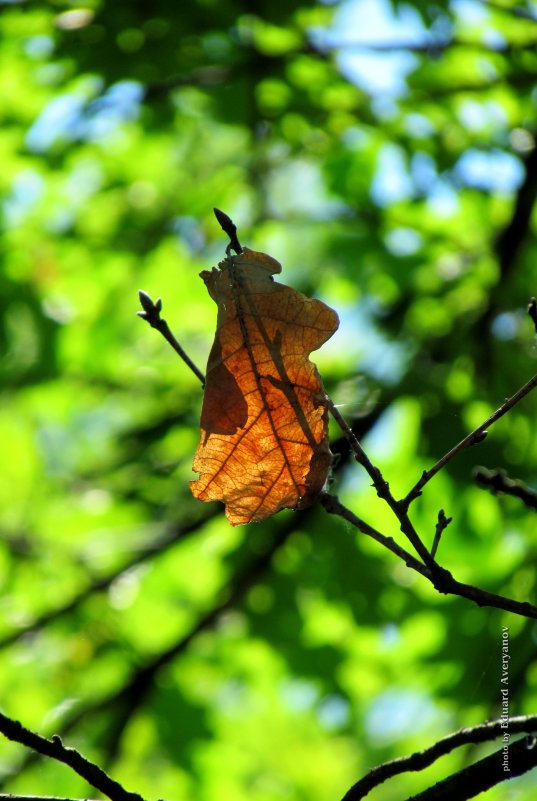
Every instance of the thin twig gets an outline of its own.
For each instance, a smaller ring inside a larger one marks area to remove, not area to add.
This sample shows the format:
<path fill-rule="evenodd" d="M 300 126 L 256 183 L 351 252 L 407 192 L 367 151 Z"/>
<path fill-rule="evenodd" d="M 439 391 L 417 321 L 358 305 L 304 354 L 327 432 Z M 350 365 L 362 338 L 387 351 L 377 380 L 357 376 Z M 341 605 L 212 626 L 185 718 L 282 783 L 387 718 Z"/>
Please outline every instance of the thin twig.
<path fill-rule="evenodd" d="M 139 297 L 143 310 L 136 313 L 154 328 L 160 332 L 180 357 L 187 365 L 205 387 L 205 376 L 193 362 L 176 339 L 165 320 L 161 318 L 160 313 L 162 309 L 162 301 L 160 296 L 155 303 L 145 291 L 139 289 Z M 218 208 L 214 208 L 214 214 L 222 229 L 228 236 L 230 241 L 226 248 L 226 255 L 229 256 L 232 249 L 238 254 L 242 253 L 243 249 L 237 237 L 237 228 L 229 216 Z"/>
<path fill-rule="evenodd" d="M 23 795 L 7 793 L 8 794 L 0 793 L 0 801 L 82 801 L 81 799 L 72 799 L 63 797 L 36 795 Z M 92 800 L 84 798 L 83 801 L 91 801 Z"/>
<path fill-rule="evenodd" d="M 360 531 L 378 542 L 404 561 L 407 566 L 428 577 L 428 570 L 421 562 L 396 543 L 394 539 L 381 533 L 357 516 L 350 510 L 342 504 L 336 496 L 322 491 L 319 496 L 319 500 L 327 512 L 338 516 L 346 520 Z"/>
<path fill-rule="evenodd" d="M 494 243 L 494 249 L 499 268 L 497 291 L 503 292 L 503 283 L 517 262 L 518 257 L 527 238 L 531 236 L 532 228 L 531 223 L 535 206 L 537 202 L 537 149 L 532 148 L 523 159 L 523 164 L 525 176 L 516 193 L 512 214 L 508 222 L 500 232 Z M 484 316 L 485 321 L 490 325 L 496 303 L 491 304 L 490 300 Z"/>
<path fill-rule="evenodd" d="M 187 74 L 175 75 L 167 79 L 153 83 L 147 85 L 143 97 L 144 102 L 150 102 L 170 92 L 177 87 L 191 86 L 212 87 L 221 85 L 230 80 L 232 72 L 228 67 L 218 64 L 212 65 L 210 64 L 195 70 Z"/>
<path fill-rule="evenodd" d="M 53 735 L 50 740 L 25 727 L 19 722 L 0 713 L 0 730 L 7 739 L 21 744 L 38 753 L 63 763 L 69 766 L 92 786 L 113 801 L 144 801 L 141 795 L 127 791 L 121 784 L 114 780 L 97 765 L 89 761 L 75 749 L 64 746 L 59 736 Z"/>
<path fill-rule="evenodd" d="M 345 795 L 343 801 L 360 801 L 373 789 L 388 779 L 403 773 L 423 770 L 431 765 L 441 757 L 464 745 L 481 743 L 497 739 L 505 730 L 505 722 L 501 720 L 496 720 L 470 727 L 466 727 L 439 740 L 433 746 L 405 757 L 401 757 L 382 764 L 374 768 L 357 782 Z M 509 717 L 508 730 L 510 734 L 521 733 L 537 733 L 537 715 Z"/>
<path fill-rule="evenodd" d="M 399 521 L 401 530 L 408 538 L 427 567 L 432 571 L 440 571 L 444 570 L 438 565 L 421 540 L 408 516 L 406 507 L 394 498 L 388 483 L 384 478 L 380 470 L 372 463 L 349 426 L 329 396 L 325 394 L 325 403 L 327 407 L 347 439 L 358 463 L 362 465 L 372 480 L 378 496 L 386 501 Z"/>
<path fill-rule="evenodd" d="M 116 755 L 120 741 L 126 727 L 141 705 L 154 684 L 155 678 L 160 671 L 184 653 L 198 636 L 216 626 L 226 612 L 237 607 L 253 584 L 270 568 L 274 556 L 285 544 L 296 529 L 296 520 L 289 519 L 285 526 L 279 529 L 273 540 L 262 553 L 258 554 L 240 569 L 222 592 L 223 597 L 211 608 L 192 623 L 190 629 L 166 649 L 132 671 L 120 691 L 113 691 L 98 699 L 91 699 L 91 703 L 77 707 L 66 716 L 61 726 L 62 736 L 71 733 L 82 721 L 86 726 L 89 717 L 111 710 L 117 712 L 117 719 L 108 727 L 106 745 L 112 752 L 112 758 Z M 31 754 L 22 765 L 17 765 L 17 775 L 33 760 Z M 303 520 L 307 520 L 310 510 L 299 512 Z"/>
<path fill-rule="evenodd" d="M 477 0 L 487 7 L 513 16 L 525 20 L 532 22 L 537 23 L 537 16 L 531 11 L 520 6 L 508 6 L 492 0 Z"/>
<path fill-rule="evenodd" d="M 445 39 L 434 39 L 418 41 L 407 40 L 379 42 L 361 41 L 357 39 L 330 39 L 325 46 L 320 48 L 321 53 L 325 50 L 360 50 L 378 53 L 388 53 L 404 51 L 419 54 L 425 54 L 433 58 L 441 56 L 445 51 L 459 48 L 503 55 L 524 50 L 534 50 L 537 42 L 533 40 L 519 43 L 509 42 L 494 42 L 490 43 L 460 39 L 454 37 Z"/>
<path fill-rule="evenodd" d="M 422 487 L 452 458 L 463 449 L 483 440 L 487 433 L 487 428 L 508 411 L 537 385 L 537 374 L 479 427 L 438 461 L 429 471 L 425 471 L 420 480 L 404 499 L 396 500 L 381 472 L 370 460 L 356 437 L 329 396 L 325 394 L 325 404 L 345 436 L 357 460 L 364 468 L 370 477 L 379 497 L 386 501 L 399 522 L 400 528 L 412 544 L 421 558 L 422 564 L 398 545 L 393 539 L 382 534 L 356 516 L 342 505 L 337 498 L 321 492 L 320 499 L 327 510 L 346 519 L 359 530 L 375 539 L 401 558 L 410 567 L 425 576 L 439 593 L 456 595 L 468 599 L 480 606 L 490 606 L 508 611 L 527 617 L 537 619 L 537 607 L 527 602 L 519 602 L 458 581 L 449 572 L 435 561 L 434 556 L 442 532 L 450 521 L 444 516 L 437 523 L 436 536 L 432 552 L 428 551 L 409 518 L 408 507 L 412 500 L 420 495 Z M 215 208 L 215 215 L 231 241 L 228 247 L 239 251 L 241 247 L 236 236 L 236 228 L 229 216 Z M 158 318 L 161 307 L 160 298 L 155 305 L 144 293 L 144 318 L 152 317 L 153 311 Z"/>
<path fill-rule="evenodd" d="M 535 737 L 529 735 L 501 748 L 484 758 L 443 779 L 422 792 L 407 798 L 406 801 L 459 801 L 466 801 L 505 781 L 521 775 L 531 770 L 537 766 L 537 747 Z M 504 767 L 504 759 L 508 764 L 508 771 Z"/>
<path fill-rule="evenodd" d="M 162 301 L 159 297 L 155 303 L 148 294 L 143 290 L 139 290 L 139 298 L 144 311 L 137 312 L 138 316 L 145 320 L 154 328 L 159 331 L 187 365 L 201 382 L 203 387 L 205 384 L 205 376 L 193 362 L 181 346 L 172 333 L 166 321 L 159 316 L 162 309 Z"/>
<path fill-rule="evenodd" d="M 502 609 L 527 618 L 537 619 L 537 607 L 528 602 L 522 602 L 493 593 L 491 593 L 475 586 L 458 581 L 446 570 L 439 581 L 435 575 L 428 576 L 435 589 L 443 594 L 450 595 L 454 595 L 465 598 L 473 602 L 480 607 L 493 607 L 498 609 Z"/>
<path fill-rule="evenodd" d="M 537 510 L 537 492 L 526 486 L 523 482 L 509 478 L 506 472 L 503 470 L 490 471 L 483 467 L 478 467 L 474 472 L 474 477 L 478 486 L 488 489 L 495 494 L 500 493 L 516 497 L 522 501 L 526 507 Z"/>
<path fill-rule="evenodd" d="M 492 607 L 514 613 L 527 618 L 537 619 L 537 607 L 527 602 L 522 602 L 481 589 L 472 585 L 457 581 L 449 571 L 441 567 L 436 562 L 433 570 L 424 565 L 395 543 L 393 539 L 382 534 L 356 516 L 339 501 L 337 497 L 322 492 L 319 499 L 327 511 L 346 520 L 361 531 L 383 545 L 404 561 L 410 569 L 414 569 L 430 581 L 437 591 L 442 594 L 458 596 L 471 601 L 480 607 Z"/>
<path fill-rule="evenodd" d="M 443 532 L 452 521 L 452 517 L 446 517 L 444 510 L 440 509 L 437 522 L 435 529 L 435 535 L 431 549 L 431 554 L 434 558 L 436 554 L 440 541 Z"/>
<path fill-rule="evenodd" d="M 10 646 L 22 638 L 34 634 L 50 624 L 79 608 L 84 602 L 94 595 L 106 591 L 122 575 L 148 560 L 164 553 L 170 548 L 198 531 L 200 527 L 221 512 L 215 505 L 208 509 L 198 518 L 179 526 L 174 526 L 165 531 L 162 535 L 154 537 L 150 544 L 141 548 L 128 560 L 107 575 L 93 580 L 89 585 L 81 590 L 69 600 L 60 606 L 46 610 L 32 620 L 25 626 L 9 633 L 0 638 L 0 650 Z"/>
<path fill-rule="evenodd" d="M 230 250 L 234 250 L 238 254 L 242 253 L 243 249 L 238 239 L 236 226 L 228 215 L 224 212 L 217 208 L 213 209 L 216 218 L 222 229 L 228 236 L 230 238 L 230 242 L 226 248 L 226 253 L 229 258 Z"/>
<path fill-rule="evenodd" d="M 421 493 L 423 488 L 448 462 L 465 449 L 481 442 L 486 436 L 489 428 L 509 411 L 537 386 L 537 373 L 522 387 L 480 425 L 437 461 L 433 467 L 423 472 L 422 476 L 401 502 L 406 509 Z"/>

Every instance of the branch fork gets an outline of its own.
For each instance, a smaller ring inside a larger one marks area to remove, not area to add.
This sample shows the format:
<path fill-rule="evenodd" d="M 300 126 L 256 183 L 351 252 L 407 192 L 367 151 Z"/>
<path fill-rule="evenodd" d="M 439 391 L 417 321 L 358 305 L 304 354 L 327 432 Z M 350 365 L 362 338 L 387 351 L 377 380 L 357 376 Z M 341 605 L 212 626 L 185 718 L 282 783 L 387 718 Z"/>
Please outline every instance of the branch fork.
<path fill-rule="evenodd" d="M 455 457 L 464 450 L 480 443 L 485 439 L 491 426 L 500 419 L 537 386 L 537 374 L 509 398 L 479 426 L 445 454 L 429 470 L 424 470 L 420 478 L 403 498 L 396 499 L 380 469 L 372 463 L 362 446 L 330 397 L 325 394 L 324 403 L 346 438 L 357 462 L 365 469 L 377 494 L 391 508 L 401 531 L 412 545 L 419 558 L 415 557 L 396 543 L 393 538 L 384 535 L 359 518 L 327 492 L 320 492 L 319 499 L 327 511 L 345 519 L 363 533 L 373 538 L 404 561 L 407 566 L 417 571 L 431 582 L 437 591 L 443 594 L 451 594 L 466 598 L 481 606 L 490 606 L 537 620 L 537 607 L 529 603 L 516 601 L 457 581 L 450 572 L 435 560 L 443 532 L 453 520 L 445 514 L 443 508 L 439 511 L 431 550 L 426 547 L 415 528 L 409 516 L 409 507 L 422 493 L 428 482 Z M 138 315 L 161 333 L 204 385 L 205 377 L 190 359 L 172 334 L 165 320 L 161 319 L 162 302 L 159 297 L 154 303 L 147 293 L 140 291 L 140 301 L 144 310 Z M 226 248 L 226 256 L 230 258 L 230 252 L 241 253 L 243 249 L 237 236 L 237 228 L 229 216 L 215 207 L 214 212 L 217 220 L 230 241 Z M 532 299 L 528 311 L 532 320 L 537 321 L 537 300 Z"/>

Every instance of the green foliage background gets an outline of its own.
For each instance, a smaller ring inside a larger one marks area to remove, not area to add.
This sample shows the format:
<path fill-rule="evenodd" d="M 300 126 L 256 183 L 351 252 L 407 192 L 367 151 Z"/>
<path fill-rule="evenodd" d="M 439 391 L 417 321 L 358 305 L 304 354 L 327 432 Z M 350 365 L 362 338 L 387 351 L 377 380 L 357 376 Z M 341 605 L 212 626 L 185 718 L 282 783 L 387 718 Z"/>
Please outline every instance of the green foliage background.
<path fill-rule="evenodd" d="M 410 44 L 413 60 L 400 96 L 387 98 L 357 83 L 343 66 L 349 47 L 338 24 L 350 3 L 203 1 L 188 3 L 91 0 L 81 8 L 59 1 L 0 4 L 0 150 L 1 174 L 0 440 L 3 454 L 0 482 L 0 678 L 2 710 L 44 734 L 58 733 L 149 799 L 338 799 L 363 773 L 381 761 L 425 747 L 452 730 L 499 715 L 501 626 L 511 629 L 510 714 L 536 711 L 536 623 L 438 594 L 393 556 L 317 506 L 232 530 L 220 508 L 196 503 L 188 489 L 201 401 L 200 385 L 159 336 L 135 317 L 138 287 L 163 298 L 165 317 L 194 361 L 204 367 L 214 330 L 215 310 L 197 273 L 221 260 L 226 241 L 211 212 L 217 205 L 236 221 L 242 242 L 279 258 L 285 282 L 334 306 L 342 319 L 339 333 L 315 356 L 326 386 L 399 497 L 421 473 L 519 387 L 536 369 L 535 333 L 524 309 L 537 283 L 535 230 L 537 26 L 533 5 L 471 2 L 392 3 L 385 8 L 398 19 L 412 11 L 427 33 Z M 485 443 L 465 453 L 434 479 L 413 508 L 413 521 L 430 545 L 439 508 L 455 519 L 440 544 L 439 559 L 457 578 L 512 597 L 535 602 L 536 518 L 516 500 L 488 495 L 472 481 L 473 466 L 501 467 L 535 487 L 537 472 L 536 396 L 531 396 L 492 429 Z M 65 767 L 31 759 L 18 745 L 0 743 L 0 772 L 3 791 L 79 796 L 92 792 Z M 400 539 L 395 519 L 379 500 L 333 428 L 333 451 L 339 454 L 331 489 L 358 514 L 387 534 Z M 458 750 L 421 775 L 407 775 L 376 790 L 373 799 L 404 799 L 491 749 Z M 531 799 L 534 778 L 527 776 L 486 793 L 487 799 Z M 476 179 L 460 159 L 476 151 L 487 167 Z M 506 164 L 517 180 L 501 181 Z"/>

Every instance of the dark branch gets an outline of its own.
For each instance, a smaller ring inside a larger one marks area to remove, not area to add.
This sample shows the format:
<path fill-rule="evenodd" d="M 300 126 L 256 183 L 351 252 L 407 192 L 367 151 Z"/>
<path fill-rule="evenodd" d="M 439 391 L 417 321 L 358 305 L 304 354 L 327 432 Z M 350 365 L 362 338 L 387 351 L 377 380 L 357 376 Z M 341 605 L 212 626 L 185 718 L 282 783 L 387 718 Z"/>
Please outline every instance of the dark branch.
<path fill-rule="evenodd" d="M 114 759 L 117 754 L 122 736 L 127 726 L 154 685 L 155 678 L 159 672 L 187 650 L 192 642 L 203 632 L 216 626 L 221 618 L 228 610 L 236 608 L 247 592 L 266 572 L 270 568 L 274 556 L 283 546 L 296 529 L 296 520 L 291 520 L 277 532 L 272 542 L 266 550 L 247 563 L 234 577 L 230 585 L 225 591 L 226 597 L 198 619 L 189 632 L 153 659 L 133 672 L 129 680 L 120 692 L 99 705 L 99 709 L 113 704 L 120 710 L 117 719 L 109 729 L 108 738 L 110 749 L 110 759 Z"/>
<path fill-rule="evenodd" d="M 371 537 L 402 559 L 408 567 L 418 572 L 430 581 L 438 592 L 447 595 L 455 595 L 471 601 L 480 607 L 487 606 L 505 610 L 528 618 L 537 619 L 537 607 L 527 602 L 521 602 L 457 581 L 448 570 L 441 568 L 436 562 L 434 569 L 424 565 L 418 560 L 399 546 L 393 539 L 382 534 L 356 516 L 335 497 L 326 493 L 321 493 L 320 500 L 327 511 L 346 520 L 363 533 Z"/>
<path fill-rule="evenodd" d="M 399 521 L 401 530 L 408 538 L 427 567 L 434 573 L 442 573 L 443 569 L 437 564 L 421 540 L 410 520 L 407 513 L 407 508 L 400 502 L 395 499 L 390 490 L 389 485 L 384 478 L 380 470 L 372 463 L 354 434 L 330 398 L 325 394 L 325 402 L 327 407 L 347 439 L 358 463 L 362 465 L 372 480 L 378 496 L 384 500 L 392 510 Z"/>
<path fill-rule="evenodd" d="M 504 470 L 500 470 L 490 471 L 483 467 L 478 467 L 474 472 L 474 477 L 478 486 L 487 489 L 495 494 L 504 494 L 519 498 L 529 508 L 537 511 L 537 492 L 531 489 L 521 482 L 510 478 Z"/>
<path fill-rule="evenodd" d="M 100 767 L 86 759 L 75 749 L 64 746 L 59 736 L 55 735 L 49 740 L 25 727 L 20 723 L 0 713 L 0 730 L 8 740 L 17 742 L 38 753 L 68 765 L 72 769 L 92 786 L 113 801 L 144 801 L 141 795 L 125 790 L 123 786 L 106 774 Z"/>
<path fill-rule="evenodd" d="M 477 40 L 468 40 L 453 37 L 444 39 L 402 40 L 398 41 L 372 42 L 348 39 L 339 40 L 331 39 L 325 49 L 336 50 L 362 50 L 370 52 L 388 53 L 404 51 L 419 54 L 427 55 L 432 58 L 439 57 L 447 50 L 452 50 L 458 48 L 488 53 L 508 54 L 525 50 L 534 50 L 537 42 L 533 40 L 525 42 L 494 42 L 488 43 Z M 323 47 L 319 51 L 323 53 Z"/>
<path fill-rule="evenodd" d="M 431 554 L 433 558 L 435 557 L 440 541 L 443 532 L 452 521 L 452 517 L 447 518 L 443 509 L 439 510 L 437 523 L 435 529 L 435 535 L 431 549 Z"/>
<path fill-rule="evenodd" d="M 149 84 L 146 88 L 144 94 L 144 102 L 150 102 L 166 95 L 173 90 L 180 87 L 188 86 L 212 87 L 221 85 L 230 79 L 231 74 L 231 70 L 227 67 L 220 65 L 208 65 L 186 74 L 172 76 L 165 80 Z"/>
<path fill-rule="evenodd" d="M 431 582 L 440 593 L 448 595 L 454 595 L 465 598 L 473 602 L 480 607 L 492 607 L 505 610 L 528 618 L 537 619 L 537 607 L 527 602 L 522 602 L 493 593 L 484 590 L 458 581 L 446 570 L 440 581 L 435 575 L 427 576 Z"/>
<path fill-rule="evenodd" d="M 144 311 L 136 313 L 154 328 L 159 331 L 176 352 L 201 382 L 205 387 L 205 376 L 193 362 L 173 335 L 166 321 L 161 318 L 162 301 L 159 297 L 155 303 L 145 291 L 139 289 L 139 299 Z M 216 218 L 223 230 L 228 236 L 230 241 L 226 248 L 228 258 L 232 249 L 238 254 L 242 253 L 242 247 L 237 236 L 237 228 L 229 216 L 221 210 L 214 208 L 214 213 Z"/>
<path fill-rule="evenodd" d="M 498 2 L 494 2 L 494 0 L 477 0 L 485 6 L 509 15 L 532 22 L 537 23 L 537 16 L 531 11 L 520 6 L 508 6 Z"/>
<path fill-rule="evenodd" d="M 456 801 L 466 801 L 502 782 L 523 774 L 537 766 L 537 743 L 535 737 L 529 736 L 520 739 L 508 747 L 508 757 L 502 748 L 473 764 L 439 782 L 422 792 L 407 799 L 406 801 Z M 508 771 L 503 766 L 505 758 L 508 763 Z"/>
<path fill-rule="evenodd" d="M 115 720 L 108 728 L 106 747 L 110 750 L 108 762 L 114 759 L 117 754 L 122 736 L 128 724 L 146 698 L 153 686 L 157 674 L 187 650 L 193 641 L 201 634 L 217 625 L 223 614 L 239 604 L 247 592 L 265 573 L 269 569 L 275 554 L 285 543 L 296 529 L 296 519 L 291 518 L 288 523 L 277 532 L 272 542 L 264 552 L 258 555 L 237 571 L 230 583 L 223 591 L 226 595 L 195 621 L 190 629 L 167 649 L 133 671 L 123 687 L 119 690 L 106 695 L 74 710 L 65 718 L 60 730 L 63 735 L 70 733 L 82 722 L 87 725 L 88 717 L 113 709 L 117 716 Z M 30 754 L 23 764 L 17 766 L 17 776 L 31 762 L 34 755 Z M 303 520 L 307 519 L 310 510 L 299 512 Z"/>
<path fill-rule="evenodd" d="M 34 795 L 6 794 L 0 793 L 0 801 L 82 801 L 79 799 L 71 799 L 63 797 L 47 796 L 40 795 L 38 796 Z M 91 801 L 88 799 L 84 799 L 84 801 Z"/>
<path fill-rule="evenodd" d="M 145 320 L 154 328 L 159 331 L 201 382 L 204 387 L 205 383 L 205 376 L 193 362 L 183 349 L 172 333 L 166 321 L 159 316 L 162 309 L 162 302 L 160 297 L 155 303 L 145 291 L 139 289 L 139 298 L 144 311 L 137 312 L 138 316 Z"/>
<path fill-rule="evenodd" d="M 374 768 L 354 785 L 344 797 L 343 801 L 360 801 L 373 789 L 388 779 L 406 772 L 420 771 L 428 767 L 443 756 L 464 745 L 487 742 L 497 738 L 506 730 L 502 720 L 497 720 L 470 727 L 464 728 L 436 742 L 433 746 L 408 756 L 399 758 L 382 764 Z M 525 733 L 531 734 L 537 731 L 537 715 L 513 717 L 509 719 L 508 730 L 510 734 Z M 445 797 L 458 799 L 464 797 L 457 794 Z M 499 765 L 502 760 L 494 755 L 498 760 Z M 510 760 L 512 755 L 510 751 Z M 505 778 L 509 777 L 508 773 Z"/>
<path fill-rule="evenodd" d="M 482 441 L 486 437 L 488 429 L 519 402 L 537 386 L 537 373 L 488 418 L 478 427 L 457 444 L 451 450 L 438 460 L 434 466 L 428 470 L 424 471 L 420 479 L 401 502 L 407 508 L 421 493 L 424 486 L 452 459 L 462 451 Z"/>
<path fill-rule="evenodd" d="M 518 190 L 511 220 L 498 237 L 496 241 L 495 246 L 500 268 L 499 288 L 503 285 L 503 280 L 515 262 L 520 250 L 530 231 L 530 224 L 533 211 L 537 198 L 537 148 L 533 148 L 525 161 L 525 168 L 526 172 L 524 180 Z"/>
<path fill-rule="evenodd" d="M 165 552 L 175 544 L 184 540 L 188 536 L 195 533 L 207 522 L 221 511 L 215 506 L 204 512 L 203 516 L 195 520 L 191 520 L 185 524 L 171 528 L 158 537 L 154 538 L 151 544 L 138 550 L 135 555 L 116 569 L 107 575 L 96 579 L 65 603 L 60 606 L 45 611 L 25 626 L 9 633 L 0 639 L 0 649 L 10 646 L 22 638 L 35 633 L 55 621 L 75 611 L 87 600 L 95 594 L 107 591 L 112 584 L 122 575 L 133 568 L 154 557 Z"/>
<path fill-rule="evenodd" d="M 537 334 L 537 299 L 532 297 L 528 306 L 528 314 L 532 320 L 534 325 L 535 331 Z"/>
<path fill-rule="evenodd" d="M 325 498 L 324 504 L 328 511 L 338 514 L 351 522 L 360 530 L 376 539 L 402 558 L 406 564 L 428 578 L 438 592 L 460 596 L 472 601 L 479 606 L 489 606 L 513 612 L 522 616 L 537 619 L 537 607 L 527 602 L 519 602 L 457 581 L 448 570 L 440 566 L 426 549 L 407 515 L 408 499 L 421 494 L 421 488 L 458 452 L 469 445 L 481 441 L 486 434 L 486 428 L 505 413 L 537 384 L 537 374 L 481 426 L 447 454 L 429 471 L 424 472 L 422 478 L 407 497 L 401 501 L 396 501 L 379 469 L 372 464 L 354 435 L 329 397 L 325 395 L 325 403 L 348 440 L 358 462 L 363 465 L 371 478 L 378 495 L 388 504 L 399 521 L 401 530 L 413 544 L 423 561 L 423 565 L 415 560 L 410 564 L 407 552 L 399 553 L 394 549 L 390 538 L 380 539 L 381 535 L 355 516 L 335 499 L 327 506 Z M 441 532 L 447 526 L 449 521 L 445 518 L 441 523 Z"/>
<path fill-rule="evenodd" d="M 319 498 L 320 502 L 328 513 L 336 515 L 346 520 L 360 531 L 378 542 L 404 561 L 407 566 L 428 577 L 428 572 L 426 567 L 418 560 L 396 543 L 394 539 L 379 532 L 367 523 L 357 516 L 341 503 L 337 497 L 325 492 L 321 492 Z"/>

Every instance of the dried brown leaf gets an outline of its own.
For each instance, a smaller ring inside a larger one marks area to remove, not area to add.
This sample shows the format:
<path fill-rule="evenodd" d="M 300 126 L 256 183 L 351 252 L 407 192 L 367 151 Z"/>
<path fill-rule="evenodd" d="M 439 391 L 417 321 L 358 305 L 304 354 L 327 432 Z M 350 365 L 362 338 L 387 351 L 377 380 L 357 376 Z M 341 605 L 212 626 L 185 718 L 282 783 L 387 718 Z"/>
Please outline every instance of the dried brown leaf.
<path fill-rule="evenodd" d="M 281 272 L 281 266 L 273 257 L 244 248 L 242 254 L 226 258 L 218 267 L 200 274 L 218 307 L 217 330 L 209 358 L 201 420 L 201 438 L 192 468 L 201 475 L 190 484 L 193 494 L 202 501 L 220 500 L 225 503 L 228 520 L 234 525 L 261 520 L 284 508 L 302 508 L 313 502 L 324 484 L 331 460 L 327 434 L 328 424 L 322 382 L 315 366 L 307 357 L 332 336 L 339 324 L 336 313 L 319 300 L 310 299 L 295 290 L 273 280 L 272 275 Z"/>

